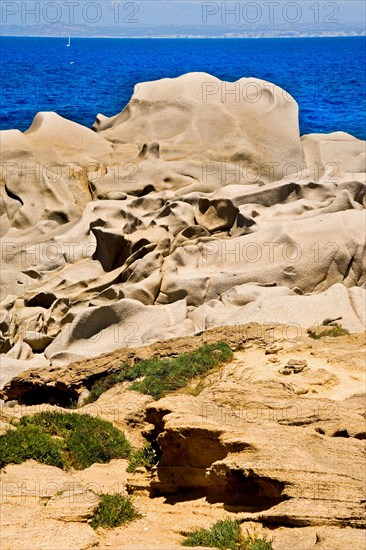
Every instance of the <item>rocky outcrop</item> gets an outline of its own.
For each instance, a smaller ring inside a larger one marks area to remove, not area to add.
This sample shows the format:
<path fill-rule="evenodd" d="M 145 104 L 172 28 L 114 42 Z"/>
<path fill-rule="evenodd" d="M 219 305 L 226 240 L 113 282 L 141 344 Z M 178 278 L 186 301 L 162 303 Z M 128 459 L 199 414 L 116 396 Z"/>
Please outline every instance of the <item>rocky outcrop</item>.
<path fill-rule="evenodd" d="M 85 389 L 90 389 L 94 382 L 104 376 L 120 371 L 124 364 L 155 357 L 161 358 L 175 356 L 180 353 L 190 352 L 207 343 L 212 343 L 222 340 L 228 342 L 233 350 L 239 349 L 244 345 L 250 345 L 253 341 L 264 346 L 271 341 L 271 335 L 267 329 L 254 324 L 237 327 L 221 327 L 208 330 L 203 333 L 190 337 L 175 338 L 140 347 L 122 349 L 112 353 L 101 354 L 99 357 L 62 366 L 38 368 L 23 372 L 6 383 L 0 393 L 1 397 L 8 401 L 17 401 L 21 404 L 33 405 L 43 403 L 57 404 L 67 406 L 78 401 L 80 396 Z"/>
<path fill-rule="evenodd" d="M 127 460 L 114 460 L 108 464 L 96 464 L 82 471 L 62 472 L 56 468 L 30 463 L 7 467 L 2 474 L 2 496 L 4 507 L 2 536 L 10 549 L 24 547 L 23 533 L 33 545 L 42 548 L 46 529 L 52 529 L 56 549 L 62 536 L 67 540 L 63 547 L 88 548 L 88 544 L 127 549 L 170 547 L 178 550 L 185 534 L 197 528 L 207 528 L 219 519 L 240 519 L 243 533 L 247 530 L 273 538 L 273 550 L 287 550 L 294 542 L 305 550 L 358 548 L 364 539 L 365 426 L 364 405 L 365 399 L 364 334 L 324 337 L 319 340 L 289 333 L 286 326 L 247 325 L 211 329 L 193 337 L 185 337 L 113 353 L 71 365 L 25 373 L 6 386 L 8 402 L 1 407 L 1 429 L 14 429 L 9 421 L 44 410 L 61 410 L 49 404 L 30 406 L 34 397 L 61 403 L 60 395 L 81 395 L 97 376 L 122 369 L 120 363 L 152 357 L 170 357 L 196 348 L 206 341 L 227 340 L 235 351 L 232 361 L 189 383 L 187 387 L 158 401 L 128 389 L 128 383 L 118 384 L 102 394 L 96 402 L 79 406 L 74 412 L 100 416 L 124 431 L 134 448 L 141 448 L 149 439 L 157 454 L 158 462 L 149 472 L 140 467 L 135 474 L 126 472 Z M 106 492 L 130 493 L 143 517 L 127 526 L 94 533 L 87 524 L 91 506 L 98 494 Z M 18 539 L 13 535 L 23 521 L 28 523 Z M 75 492 L 75 499 L 69 504 L 70 490 Z M 76 528 L 81 537 L 74 543 Z"/>
<path fill-rule="evenodd" d="M 204 73 L 193 73 L 177 78 L 139 84 L 123 112 L 109 119 L 100 115 L 92 131 L 52 113 L 39 113 L 25 133 L 14 130 L 2 132 L 1 218 L 3 274 L 0 316 L 0 344 L 3 384 L 24 369 L 60 366 L 126 347 L 134 347 L 177 336 L 191 335 L 215 325 L 255 322 L 296 324 L 303 328 L 322 323 L 325 317 L 340 318 L 344 328 L 356 333 L 365 327 L 365 187 L 364 142 L 340 132 L 299 137 L 297 104 L 283 89 L 258 79 L 246 78 L 230 84 Z"/>
<path fill-rule="evenodd" d="M 249 399 L 253 398 L 231 388 L 230 397 L 225 391 L 225 404 L 218 402 L 219 392 L 212 396 L 206 391 L 201 398 L 164 401 L 148 406 L 146 419 L 154 424 L 154 435 L 161 451 L 161 457 L 151 484 L 153 491 L 164 494 L 203 494 L 209 502 L 221 502 L 227 510 L 247 513 L 246 518 L 271 525 L 298 526 L 329 525 L 359 528 L 365 527 L 363 499 L 364 474 L 362 464 L 365 459 L 363 442 L 356 438 L 327 436 L 314 429 L 322 416 L 321 412 L 308 420 L 306 413 L 301 417 L 303 401 L 290 396 L 285 399 L 279 397 L 275 406 L 266 405 L 265 399 L 274 398 L 274 393 L 269 397 L 264 386 L 257 385 L 252 388 L 258 400 L 255 407 Z M 330 410 L 335 404 L 330 401 L 315 401 L 304 404 L 305 409 L 312 406 Z M 297 419 L 292 425 L 281 421 L 281 415 L 292 414 Z M 281 395 L 281 385 L 277 383 L 278 394 Z M 241 409 L 241 416 L 236 406 L 239 401 Z"/>
<path fill-rule="evenodd" d="M 312 349 L 292 345 L 292 354 L 302 357 L 302 369 L 283 376 L 282 368 L 301 364 L 301 359 L 289 359 L 290 346 L 277 343 L 277 348 L 259 350 L 256 346 L 237 352 L 234 362 L 206 379 L 199 396 L 185 395 L 170 396 L 146 406 L 146 419 L 151 425 L 144 433 L 159 448 L 160 460 L 152 472 L 151 487 L 153 496 L 163 495 L 170 503 L 203 499 L 215 506 L 219 505 L 243 520 L 243 530 L 250 521 L 274 537 L 274 550 L 283 550 L 296 532 L 296 541 L 303 541 L 307 550 L 314 547 L 341 548 L 347 531 L 348 541 L 361 541 L 366 526 L 364 516 L 365 448 L 364 394 L 353 395 L 358 386 L 347 388 L 346 375 L 358 378 L 361 367 L 361 351 L 358 355 L 358 367 L 354 371 L 341 352 L 341 345 L 329 355 L 323 375 L 318 369 L 321 352 L 317 343 Z M 338 374 L 330 383 L 329 375 L 335 367 Z M 323 350 L 325 358 L 329 350 Z"/>

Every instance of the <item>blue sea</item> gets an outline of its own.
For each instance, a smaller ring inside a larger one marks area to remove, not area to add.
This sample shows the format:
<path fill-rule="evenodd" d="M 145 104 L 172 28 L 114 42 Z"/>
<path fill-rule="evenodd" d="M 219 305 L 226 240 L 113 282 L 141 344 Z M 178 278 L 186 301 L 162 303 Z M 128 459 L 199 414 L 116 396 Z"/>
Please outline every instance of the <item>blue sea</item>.
<path fill-rule="evenodd" d="M 38 111 L 55 111 L 67 118 L 90 127 L 98 112 L 110 116 L 120 112 L 128 102 L 135 83 L 167 77 L 174 77 L 190 71 L 205 71 L 229 82 L 245 76 L 257 77 L 274 83 L 286 89 L 299 102 L 301 133 L 345 131 L 359 138 L 366 139 L 365 99 L 366 37 L 264 39 L 72 39 L 71 47 L 66 47 L 67 38 L 2 37 L 0 41 L 1 49 L 1 129 L 17 128 L 23 131 L 27 129 Z"/>

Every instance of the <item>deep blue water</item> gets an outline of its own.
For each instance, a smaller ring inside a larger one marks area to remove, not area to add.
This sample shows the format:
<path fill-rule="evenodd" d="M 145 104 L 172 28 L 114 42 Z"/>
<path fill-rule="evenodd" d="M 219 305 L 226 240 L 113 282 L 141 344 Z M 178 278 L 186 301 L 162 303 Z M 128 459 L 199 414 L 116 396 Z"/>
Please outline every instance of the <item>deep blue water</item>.
<path fill-rule="evenodd" d="M 37 111 L 55 111 L 65 117 L 90 127 L 98 112 L 111 116 L 121 111 L 131 96 L 134 84 L 143 81 L 175 76 L 192 71 L 205 71 L 225 80 L 234 81 L 244 76 L 253 76 L 276 83 L 291 93 L 299 103 L 301 133 L 345 131 L 361 138 L 366 138 L 365 100 L 366 37 L 274 39 L 73 39 L 71 47 L 67 47 L 65 38 L 43 38 L 1 37 L 1 49 L 1 129 L 18 128 L 22 130 L 27 129 Z"/>

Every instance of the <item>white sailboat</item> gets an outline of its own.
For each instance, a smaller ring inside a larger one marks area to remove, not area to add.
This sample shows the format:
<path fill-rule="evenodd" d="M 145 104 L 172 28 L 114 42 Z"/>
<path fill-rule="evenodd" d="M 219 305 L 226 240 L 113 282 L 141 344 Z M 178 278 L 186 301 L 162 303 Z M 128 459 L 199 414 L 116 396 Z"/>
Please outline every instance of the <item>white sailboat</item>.
<path fill-rule="evenodd" d="M 68 42 L 66 45 L 68 47 L 72 46 L 71 45 L 71 38 L 69 35 Z"/>

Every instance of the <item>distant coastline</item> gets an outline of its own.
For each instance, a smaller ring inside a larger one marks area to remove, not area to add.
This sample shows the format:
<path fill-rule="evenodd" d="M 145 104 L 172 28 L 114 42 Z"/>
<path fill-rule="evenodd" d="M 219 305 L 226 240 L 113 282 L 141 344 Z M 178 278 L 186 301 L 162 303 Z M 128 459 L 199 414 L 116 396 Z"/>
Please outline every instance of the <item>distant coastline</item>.
<path fill-rule="evenodd" d="M 145 35 L 127 36 L 101 35 L 94 36 L 78 35 L 72 35 L 72 38 L 77 39 L 119 39 L 123 40 L 136 39 L 150 39 L 154 40 L 159 39 L 182 39 L 180 40 L 189 39 L 242 39 L 284 39 L 307 38 L 347 38 L 366 37 L 366 30 L 359 33 L 352 33 L 343 34 L 339 33 L 305 34 L 265 34 L 261 35 L 255 34 L 251 35 L 231 33 L 227 35 L 159 35 L 149 36 Z M 1 37 L 8 38 L 64 38 L 68 34 L 52 35 L 44 35 L 6 34 L 2 33 Z"/>
<path fill-rule="evenodd" d="M 139 39 L 143 38 L 162 39 L 192 39 L 197 38 L 201 39 L 270 38 L 276 38 L 359 37 L 366 36 L 366 21 L 355 21 L 340 25 L 338 22 L 334 23 L 300 24 L 293 25 L 285 24 L 249 24 L 244 22 L 240 24 L 211 25 L 201 24 L 197 25 L 177 24 L 169 26 L 165 25 L 148 26 L 144 25 L 124 25 L 119 27 L 107 25 L 69 24 L 56 23 L 52 25 L 44 23 L 32 25 L 8 24 L 2 25 L 2 36 L 35 37 L 54 38 L 70 36 L 77 38 L 118 38 L 123 39 L 134 38 Z"/>

